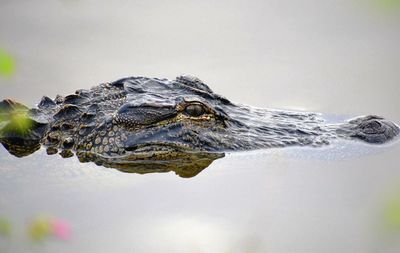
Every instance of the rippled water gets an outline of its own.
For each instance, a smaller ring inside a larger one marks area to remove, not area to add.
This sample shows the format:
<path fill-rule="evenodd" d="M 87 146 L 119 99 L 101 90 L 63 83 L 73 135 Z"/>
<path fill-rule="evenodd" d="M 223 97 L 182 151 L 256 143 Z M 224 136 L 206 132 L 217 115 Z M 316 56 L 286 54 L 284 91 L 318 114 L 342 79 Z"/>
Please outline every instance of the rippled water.
<path fill-rule="evenodd" d="M 12 79 L 0 79 L 0 98 L 11 97 L 31 106 L 38 102 L 43 95 L 65 94 L 124 76 L 137 75 L 172 78 L 183 73 L 198 75 L 216 92 L 234 101 L 259 107 L 295 109 L 328 113 L 347 118 L 364 114 L 377 114 L 399 123 L 399 79 L 400 39 L 398 11 L 385 9 L 366 1 L 316 1 L 308 0 L 286 3 L 279 1 L 222 1 L 216 2 L 153 1 L 140 3 L 96 1 L 6 1 L 0 3 L 0 46 L 16 57 L 17 69 Z M 11 236 L 0 236 L 0 251 L 9 252 L 286 252 L 399 252 L 400 230 L 388 228 L 388 222 L 397 223 L 386 214 L 393 203 L 400 203 L 399 142 L 381 146 L 371 146 L 356 142 L 338 142 L 323 148 L 289 148 L 233 153 L 215 161 L 195 177 L 182 178 L 172 173 L 132 174 L 77 161 L 76 157 L 64 159 L 57 155 L 48 157 L 43 149 L 25 158 L 15 158 L 0 146 L 0 216 L 12 222 Z M 31 242 L 25 226 L 40 215 L 56 216 L 68 222 L 72 232 L 68 241 L 52 239 L 39 243 Z"/>

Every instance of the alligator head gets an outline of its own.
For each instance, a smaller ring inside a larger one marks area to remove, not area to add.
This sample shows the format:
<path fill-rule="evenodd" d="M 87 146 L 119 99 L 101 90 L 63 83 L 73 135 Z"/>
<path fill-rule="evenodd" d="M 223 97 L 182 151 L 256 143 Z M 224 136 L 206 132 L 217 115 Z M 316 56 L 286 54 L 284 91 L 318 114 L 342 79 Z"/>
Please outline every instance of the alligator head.
<path fill-rule="evenodd" d="M 189 76 L 182 76 L 173 80 L 139 77 L 131 77 L 118 80 L 114 82 L 101 84 L 88 90 L 79 90 L 65 97 L 58 96 L 53 100 L 44 96 L 36 108 L 31 109 L 10 100 L 4 100 L 0 105 L 3 117 L 3 126 L 0 133 L 1 141 L 9 152 L 19 157 L 34 152 L 42 144 L 50 155 L 61 150 L 60 154 L 65 157 L 73 156 L 73 150 L 81 161 L 92 161 L 105 166 L 118 168 L 125 171 L 134 171 L 138 168 L 150 167 L 154 168 L 154 164 L 165 165 L 161 170 L 167 171 L 182 165 L 180 169 L 182 174 L 191 175 L 188 171 L 193 161 L 203 161 L 201 168 L 206 166 L 214 160 L 222 156 L 224 151 L 246 150 L 297 145 L 316 146 L 328 145 L 332 140 L 341 138 L 361 140 L 373 144 L 386 142 L 398 135 L 399 129 L 395 124 L 377 116 L 368 116 L 360 117 L 344 122 L 328 124 L 319 114 L 261 109 L 233 103 L 212 91 L 207 85 L 197 78 Z M 27 129 L 21 130 L 19 126 L 18 117 L 11 116 L 25 114 Z"/>

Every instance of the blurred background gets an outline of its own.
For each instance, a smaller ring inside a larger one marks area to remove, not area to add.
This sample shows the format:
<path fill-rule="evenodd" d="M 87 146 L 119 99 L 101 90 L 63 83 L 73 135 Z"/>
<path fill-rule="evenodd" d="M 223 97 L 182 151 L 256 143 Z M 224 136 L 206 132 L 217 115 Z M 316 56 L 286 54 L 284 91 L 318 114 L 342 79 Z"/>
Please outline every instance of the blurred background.
<path fill-rule="evenodd" d="M 195 75 L 205 82 L 216 92 L 236 102 L 261 107 L 313 111 L 350 117 L 365 114 L 378 114 L 400 123 L 400 0 L 330 0 L 196 1 L 46 0 L 40 1 L 0 0 L 0 99 L 12 98 L 32 107 L 44 96 L 66 95 L 80 89 L 128 76 L 146 76 L 172 79 L 181 74 Z M 393 143 L 383 147 L 343 144 L 333 148 L 273 150 L 230 155 L 217 161 L 195 178 L 182 179 L 173 174 L 145 175 L 125 174 L 91 164 L 80 164 L 77 160 L 45 155 L 44 150 L 21 160 L 11 156 L 1 147 L 0 151 L 0 252 L 282 252 L 350 252 L 399 252 L 400 231 L 399 146 Z M 26 238 L 42 241 L 38 246 Z M 55 237 L 70 242 L 60 244 Z M 54 238 L 44 244 L 50 234 Z"/>
<path fill-rule="evenodd" d="M 7 80 L 1 80 L 0 93 L 4 97 L 11 97 L 32 105 L 38 102 L 43 94 L 53 97 L 57 94 L 67 94 L 81 88 L 88 88 L 97 84 L 131 75 L 173 78 L 181 74 L 192 74 L 202 79 L 216 91 L 235 101 L 261 107 L 304 109 L 341 114 L 362 114 L 373 113 L 399 119 L 397 98 L 400 91 L 400 57 L 399 0 L 336 0 L 320 1 L 314 0 L 288 1 L 130 1 L 68 0 L 20 1 L 2 0 L 0 4 L 0 47 L 15 57 L 16 74 Z"/>

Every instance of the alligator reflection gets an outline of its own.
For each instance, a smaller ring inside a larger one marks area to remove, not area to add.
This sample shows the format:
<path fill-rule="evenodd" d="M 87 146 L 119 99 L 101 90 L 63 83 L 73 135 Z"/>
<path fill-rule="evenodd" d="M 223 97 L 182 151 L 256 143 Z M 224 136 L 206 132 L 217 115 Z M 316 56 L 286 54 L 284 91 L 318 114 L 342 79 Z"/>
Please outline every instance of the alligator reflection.
<path fill-rule="evenodd" d="M 131 155 L 122 158 L 114 157 L 105 157 L 94 153 L 82 152 L 78 152 L 77 155 L 81 162 L 94 162 L 95 164 L 110 168 L 115 168 L 122 172 L 143 174 L 150 173 L 158 173 L 174 171 L 178 175 L 181 177 L 186 178 L 194 177 L 211 164 L 215 160 L 224 157 L 224 153 L 196 152 L 184 152 L 178 153 L 172 158 L 161 160 L 149 159 L 145 157 L 135 155 Z"/>
<path fill-rule="evenodd" d="M 156 157 L 152 157 L 151 154 L 132 154 L 128 156 L 114 157 L 109 157 L 89 152 L 76 152 L 76 155 L 81 163 L 92 162 L 99 166 L 103 166 L 109 168 L 113 168 L 126 173 L 136 173 L 141 174 L 174 172 L 179 176 L 183 178 L 190 178 L 195 176 L 206 168 L 215 160 L 224 157 L 224 153 L 202 152 L 182 152 L 169 153 L 168 158 L 162 159 Z M 38 142 L 19 139 L 8 139 L 2 138 L 0 141 L 7 151 L 11 154 L 19 158 L 27 156 L 39 150 L 41 145 Z M 70 150 L 63 150 L 58 154 L 64 158 L 68 158 L 74 156 L 74 153 Z M 58 150 L 48 148 L 46 152 L 50 155 L 57 154 Z"/>

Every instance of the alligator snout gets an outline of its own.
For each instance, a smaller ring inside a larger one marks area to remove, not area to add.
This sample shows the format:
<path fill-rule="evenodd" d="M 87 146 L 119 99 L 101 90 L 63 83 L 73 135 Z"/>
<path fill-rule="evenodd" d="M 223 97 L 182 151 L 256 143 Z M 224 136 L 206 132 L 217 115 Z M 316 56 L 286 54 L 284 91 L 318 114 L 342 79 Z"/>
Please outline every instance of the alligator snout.
<path fill-rule="evenodd" d="M 377 116 L 371 115 L 357 118 L 353 120 L 349 121 L 351 128 L 352 134 L 349 136 L 351 137 L 360 139 L 369 143 L 374 143 L 378 144 L 387 142 L 398 136 L 400 131 L 398 126 L 392 122 L 384 119 L 384 118 Z"/>

